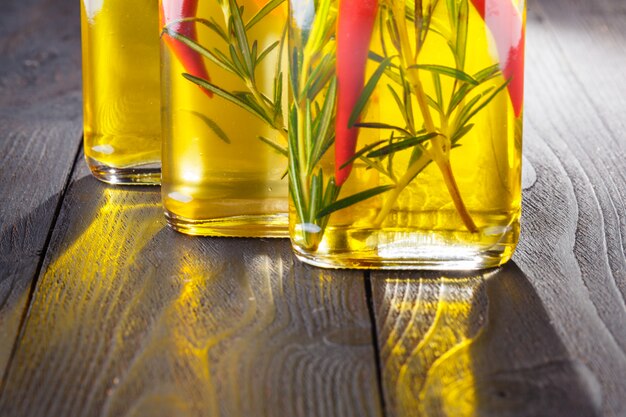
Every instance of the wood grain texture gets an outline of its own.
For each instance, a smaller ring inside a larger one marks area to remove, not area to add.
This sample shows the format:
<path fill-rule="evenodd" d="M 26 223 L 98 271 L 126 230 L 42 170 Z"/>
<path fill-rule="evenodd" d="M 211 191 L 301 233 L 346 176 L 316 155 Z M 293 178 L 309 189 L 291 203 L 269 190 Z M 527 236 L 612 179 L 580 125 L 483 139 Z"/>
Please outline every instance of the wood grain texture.
<path fill-rule="evenodd" d="M 80 142 L 81 131 L 80 48 L 78 9 L 74 3 L 48 0 L 3 0 L 0 9 L 0 117 L 0 375 L 4 371 L 28 300 L 28 296 L 63 189 L 67 182 Z"/>
<path fill-rule="evenodd" d="M 626 67 L 626 7 L 621 0 L 575 1 L 552 0 L 532 3 L 529 16 L 528 79 L 525 150 L 537 174 L 537 181 L 524 195 L 523 235 L 515 259 L 540 296 L 558 335 L 570 356 L 581 360 L 595 375 L 602 387 L 604 415 L 612 416 L 626 415 L 626 285 L 626 142 L 623 117 L 618 115 L 626 100 L 626 79 L 622 70 Z"/>
<path fill-rule="evenodd" d="M 415 417 L 456 416 L 519 416 L 532 417 L 549 416 L 588 417 L 601 415 L 602 389 L 595 376 L 583 362 L 569 356 L 551 324 L 542 302 L 527 279 L 513 262 L 503 268 L 480 275 L 469 276 L 404 273 L 389 274 L 375 273 L 372 282 L 377 324 L 379 330 L 379 345 L 385 397 L 389 416 Z"/>
<path fill-rule="evenodd" d="M 157 190 L 150 188 L 114 188 L 99 184 L 83 168 L 71 185 L 54 233 L 42 276 L 0 402 L 0 415 L 15 416 L 333 416 L 380 416 L 380 410 L 370 321 L 365 298 L 363 274 L 355 272 L 333 273 L 293 263 L 288 240 L 219 239 L 195 238 L 175 233 L 165 226 Z"/>

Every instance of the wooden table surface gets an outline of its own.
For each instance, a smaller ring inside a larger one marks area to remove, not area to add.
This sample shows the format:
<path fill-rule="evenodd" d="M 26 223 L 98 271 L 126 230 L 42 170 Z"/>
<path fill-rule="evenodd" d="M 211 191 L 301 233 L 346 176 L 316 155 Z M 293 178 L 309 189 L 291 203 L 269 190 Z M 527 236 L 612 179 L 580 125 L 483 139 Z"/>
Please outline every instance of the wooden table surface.
<path fill-rule="evenodd" d="M 157 188 L 108 187 L 91 177 L 82 158 L 79 10 L 76 0 L 2 0 L 0 7 L 0 371 L 0 416 L 246 416 L 357 416 L 626 416 L 626 2 L 622 0 L 530 0 L 528 17 L 527 78 L 522 239 L 512 262 L 499 270 L 465 275 L 445 273 L 332 272 L 309 267 L 293 260 L 287 240 L 248 240 L 186 237 L 165 227 Z"/>

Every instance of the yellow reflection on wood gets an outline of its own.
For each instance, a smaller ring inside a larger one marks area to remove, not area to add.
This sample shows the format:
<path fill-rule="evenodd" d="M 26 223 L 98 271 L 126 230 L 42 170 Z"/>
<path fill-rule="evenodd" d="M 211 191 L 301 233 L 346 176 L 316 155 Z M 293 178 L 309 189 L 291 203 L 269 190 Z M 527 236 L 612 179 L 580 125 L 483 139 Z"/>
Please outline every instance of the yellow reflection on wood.
<path fill-rule="evenodd" d="M 158 191 L 136 192 L 125 189 L 94 186 L 95 179 L 74 182 L 51 245 L 49 261 L 38 287 L 6 390 L 6 398 L 11 398 L 10 415 L 201 416 L 249 417 L 255 415 L 335 415 L 361 417 L 380 415 L 371 331 L 361 273 L 323 271 L 293 262 L 288 241 L 282 240 L 189 238 L 164 227 Z"/>
<path fill-rule="evenodd" d="M 384 386 L 395 391 L 389 397 L 392 409 L 402 410 L 401 416 L 444 416 L 467 417 L 475 415 L 475 398 L 470 389 L 460 393 L 450 388 L 456 385 L 451 382 L 462 378 L 467 386 L 473 386 L 472 360 L 469 348 L 484 327 L 487 315 L 488 303 L 483 276 L 465 278 L 410 279 L 406 280 L 389 279 L 385 281 L 384 293 L 387 309 L 381 336 L 384 343 L 381 347 L 381 356 L 384 368 L 392 372 L 383 372 Z"/>
<path fill-rule="evenodd" d="M 137 256 L 152 238 L 164 225 L 160 218 L 161 209 L 158 201 L 137 202 L 128 197 L 133 195 L 124 189 L 114 188 L 104 188 L 99 200 L 100 205 L 94 213 L 80 213 L 84 216 L 93 215 L 93 219 L 83 218 L 74 219 L 70 232 L 78 234 L 60 253 L 48 266 L 46 275 L 81 277 L 85 279 L 97 278 L 100 285 L 112 284 L 111 280 L 120 278 L 136 260 Z"/>

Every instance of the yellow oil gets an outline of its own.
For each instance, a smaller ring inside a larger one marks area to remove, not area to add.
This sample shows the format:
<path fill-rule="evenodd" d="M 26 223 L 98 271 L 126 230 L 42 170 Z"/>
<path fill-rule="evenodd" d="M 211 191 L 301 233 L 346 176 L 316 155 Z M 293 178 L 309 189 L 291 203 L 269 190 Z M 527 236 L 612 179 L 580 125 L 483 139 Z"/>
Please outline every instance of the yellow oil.
<path fill-rule="evenodd" d="M 290 231 L 297 256 L 310 263 L 326 267 L 375 268 L 471 269 L 498 266 L 511 258 L 518 240 L 521 199 L 521 161 L 522 115 L 516 116 L 506 87 L 472 120 L 474 127 L 450 152 L 450 163 L 461 197 L 478 230 L 470 233 L 455 206 L 437 163 L 430 163 L 397 197 L 392 199 L 393 190 L 384 193 L 331 214 L 327 227 L 317 245 L 309 246 L 292 201 L 290 208 Z M 470 2 L 465 73 L 472 74 L 499 62 L 492 36 L 480 15 Z M 383 75 L 361 120 L 404 126 L 403 119 L 387 86 L 396 85 Z M 357 161 L 354 165 L 350 176 L 341 189 L 340 199 L 374 187 L 395 184 L 389 178 Z M 430 33 L 419 55 L 419 63 L 455 67 L 454 58 L 444 39 Z M 433 17 L 442 31 L 450 31 L 445 1 L 424 0 L 424 10 L 436 4 Z M 358 141 L 357 150 L 373 142 L 390 138 L 390 130 L 362 129 Z M 398 179 L 406 172 L 411 153 L 411 149 L 395 153 L 393 171 Z M 334 158 L 331 150 L 319 164 L 327 177 L 334 174 Z M 420 76 L 425 92 L 432 97 L 436 96 L 433 80 L 422 72 Z M 369 50 L 383 56 L 377 23 Z M 449 98 L 455 78 L 441 76 L 443 96 Z M 485 89 L 501 87 L 505 81 L 501 75 L 480 87 Z M 417 101 L 413 98 L 413 107 L 418 127 L 423 124 Z M 366 74 L 367 81 L 379 65 L 369 59 Z M 522 9 L 524 4 L 511 0 Z M 434 112 L 438 126 L 441 121 Z M 385 213 L 386 205 L 392 208 Z"/>
<path fill-rule="evenodd" d="M 260 140 L 259 135 L 286 147 L 286 141 L 281 133 L 251 113 L 217 95 L 210 98 L 199 87 L 182 76 L 187 71 L 166 42 L 162 42 L 162 75 L 164 88 L 163 131 L 164 142 L 163 151 L 162 195 L 168 221 L 172 227 L 187 234 L 225 236 L 288 237 L 288 189 L 286 176 L 287 158 Z M 257 39 L 259 52 L 280 39 L 286 24 L 286 3 L 266 16 L 247 33 L 250 43 Z M 242 79 L 204 59 L 211 83 L 226 91 L 249 91 Z M 258 87 L 262 94 L 271 97 L 279 52 L 277 47 L 258 66 L 255 74 Z M 201 25 L 197 25 L 197 42 L 210 49 L 215 48 L 229 56 L 228 44 L 216 34 Z M 221 27 L 226 28 L 223 13 L 218 1 L 200 1 L 196 17 L 207 19 L 213 18 Z M 237 3 L 244 8 L 243 21 L 247 22 L 267 3 L 263 0 L 244 0 Z M 282 69 L 285 82 L 284 100 L 286 104 L 287 61 L 282 59 Z"/>
<path fill-rule="evenodd" d="M 158 12 L 157 3 L 149 0 L 122 1 L 118 0 L 81 0 L 84 109 L 84 151 L 88 164 L 96 177 L 109 183 L 159 183 L 161 145 Z"/>

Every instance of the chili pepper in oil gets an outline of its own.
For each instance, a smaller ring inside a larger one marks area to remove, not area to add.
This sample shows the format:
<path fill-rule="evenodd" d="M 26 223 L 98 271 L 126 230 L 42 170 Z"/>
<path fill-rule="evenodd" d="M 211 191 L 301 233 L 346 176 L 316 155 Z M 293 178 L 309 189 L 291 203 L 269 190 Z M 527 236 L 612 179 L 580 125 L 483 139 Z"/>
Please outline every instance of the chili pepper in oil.
<path fill-rule="evenodd" d="M 196 17 L 198 5 L 198 0 L 180 0 L 175 1 L 162 2 L 162 7 L 160 10 L 160 19 L 161 27 L 169 26 L 169 30 L 185 36 L 192 40 L 197 42 L 197 31 L 195 21 L 179 21 Z M 181 63 L 186 71 L 191 75 L 209 81 L 210 79 L 206 66 L 201 55 L 182 42 L 171 37 L 165 32 L 163 36 L 166 44 Z M 205 89 L 201 89 L 207 96 L 212 97 L 213 93 Z"/>
<path fill-rule="evenodd" d="M 348 161 L 352 158 L 356 150 L 356 144 L 359 131 L 358 127 L 349 127 L 349 119 L 363 89 L 365 72 L 369 49 L 370 41 L 378 8 L 378 0 L 339 0 L 339 8 L 337 28 L 337 51 L 336 68 L 338 88 L 336 120 L 335 155 L 335 180 L 337 185 L 341 185 L 347 180 L 352 168 L 352 164 L 342 167 Z"/>
<path fill-rule="evenodd" d="M 508 86 L 509 93 L 516 117 L 520 116 L 523 105 L 524 64 L 525 34 L 522 15 L 514 5 L 513 0 L 472 0 L 472 3 L 485 22 L 495 41 L 504 78 L 511 80 Z"/>

